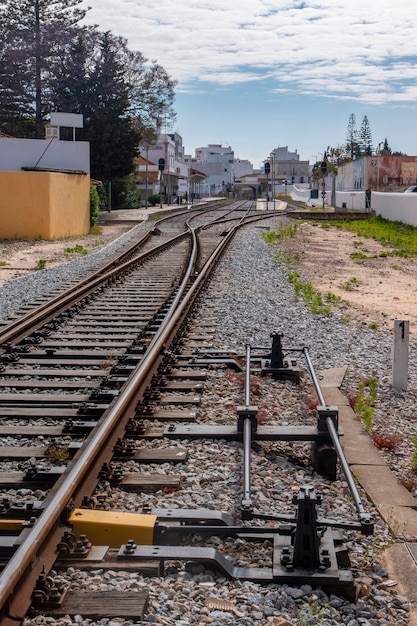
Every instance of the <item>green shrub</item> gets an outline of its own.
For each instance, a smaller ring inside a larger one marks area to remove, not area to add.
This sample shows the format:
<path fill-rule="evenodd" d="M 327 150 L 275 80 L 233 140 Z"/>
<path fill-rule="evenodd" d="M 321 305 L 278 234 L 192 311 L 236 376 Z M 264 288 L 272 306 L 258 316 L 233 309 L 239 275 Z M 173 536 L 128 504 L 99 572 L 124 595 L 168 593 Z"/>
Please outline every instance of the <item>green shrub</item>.
<path fill-rule="evenodd" d="M 160 203 L 160 195 L 158 194 L 153 194 L 148 197 L 148 203 L 153 206 L 155 206 Z"/>
<path fill-rule="evenodd" d="M 97 190 L 94 185 L 90 184 L 90 227 L 93 227 L 98 222 L 99 212 L 100 198 Z"/>

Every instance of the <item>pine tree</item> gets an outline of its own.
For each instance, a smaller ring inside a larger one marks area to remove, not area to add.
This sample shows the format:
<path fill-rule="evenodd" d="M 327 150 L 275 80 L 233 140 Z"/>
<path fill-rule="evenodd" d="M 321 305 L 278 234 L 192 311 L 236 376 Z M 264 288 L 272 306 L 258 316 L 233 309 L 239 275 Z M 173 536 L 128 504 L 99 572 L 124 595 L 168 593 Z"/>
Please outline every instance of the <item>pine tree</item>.
<path fill-rule="evenodd" d="M 368 119 L 366 114 L 363 119 L 361 127 L 359 136 L 360 142 L 361 154 L 365 156 L 370 156 L 373 152 L 371 131 Z"/>
<path fill-rule="evenodd" d="M 59 66 L 61 56 L 71 41 L 77 24 L 86 15 L 86 10 L 79 7 L 83 0 L 8 0 L 3 0 L 0 9 L 0 19 L 2 23 L 3 51 L 0 71 L 4 80 L 0 93 L 1 101 L 0 113 L 2 118 L 15 123 L 19 121 L 10 109 L 14 96 L 18 105 L 17 115 L 28 119 L 35 117 L 35 128 L 34 132 L 37 137 L 43 137 L 43 118 L 50 110 L 50 79 Z M 9 96 L 3 101 L 5 95 Z"/>
<path fill-rule="evenodd" d="M 382 155 L 388 156 L 392 154 L 392 151 L 388 143 L 387 138 L 385 138 L 383 146 L 380 152 L 381 156 Z"/>
<path fill-rule="evenodd" d="M 351 113 L 349 117 L 347 132 L 346 145 L 346 149 L 352 161 L 360 153 L 358 139 L 358 133 L 356 127 L 356 119 L 355 114 Z"/>

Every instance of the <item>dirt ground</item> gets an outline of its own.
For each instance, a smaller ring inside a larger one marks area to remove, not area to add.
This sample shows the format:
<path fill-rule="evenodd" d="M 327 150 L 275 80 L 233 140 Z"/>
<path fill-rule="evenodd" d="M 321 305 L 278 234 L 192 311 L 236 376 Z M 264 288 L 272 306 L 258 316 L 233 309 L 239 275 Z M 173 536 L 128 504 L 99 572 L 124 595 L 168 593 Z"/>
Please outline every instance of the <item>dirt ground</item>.
<path fill-rule="evenodd" d="M 132 228 L 134 224 L 119 223 L 115 222 L 98 227 L 97 234 L 91 234 L 52 241 L 14 240 L 8 240 L 0 239 L 0 288 L 7 281 L 43 269 L 52 267 L 72 260 L 85 253 L 89 254 L 95 251 L 102 249 L 109 243 Z"/>
<path fill-rule="evenodd" d="M 325 296 L 329 292 L 350 303 L 345 309 L 347 317 L 361 320 L 367 324 L 377 324 L 378 328 L 392 330 L 394 319 L 410 320 L 410 337 L 417 337 L 417 259 L 403 259 L 396 257 L 382 257 L 377 255 L 387 252 L 387 248 L 376 242 L 336 228 L 323 228 L 319 222 L 297 222 L 297 232 L 295 238 L 286 238 L 282 243 L 286 252 L 293 258 L 297 254 L 300 258 L 295 264 L 303 282 L 309 282 Z M 102 226 L 100 234 L 82 236 L 58 241 L 12 241 L 0 240 L 0 287 L 6 281 L 35 271 L 40 261 L 45 261 L 45 267 L 52 267 L 81 255 L 80 249 L 90 252 L 101 248 L 134 226 L 116 221 Z M 352 252 L 376 258 L 362 259 L 351 259 Z"/>
<path fill-rule="evenodd" d="M 298 253 L 297 269 L 303 282 L 309 282 L 324 295 L 330 293 L 340 297 L 349 303 L 346 309 L 348 317 L 362 320 L 366 323 L 393 330 L 394 320 L 410 320 L 410 336 L 417 337 L 417 258 L 405 259 L 393 256 L 378 256 L 391 250 L 372 239 L 368 239 L 338 228 L 323 228 L 319 222 L 299 222 L 295 238 L 286 238 L 283 243 L 285 250 L 292 256 Z M 354 253 L 376 258 L 359 259 L 350 257 Z"/>

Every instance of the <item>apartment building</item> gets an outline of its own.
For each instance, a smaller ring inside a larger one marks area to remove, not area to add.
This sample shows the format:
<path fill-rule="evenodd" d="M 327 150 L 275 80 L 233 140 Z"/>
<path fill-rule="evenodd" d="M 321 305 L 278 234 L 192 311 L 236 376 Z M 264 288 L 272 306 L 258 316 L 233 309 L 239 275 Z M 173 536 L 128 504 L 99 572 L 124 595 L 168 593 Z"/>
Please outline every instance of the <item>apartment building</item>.
<path fill-rule="evenodd" d="M 230 146 L 223 146 L 220 144 L 209 144 L 208 146 L 196 148 L 194 157 L 186 155 L 184 158 L 184 162 L 191 167 L 197 168 L 201 172 L 205 174 L 207 178 L 200 184 L 201 194 L 206 197 L 218 195 L 231 191 L 235 181 L 244 175 L 249 175 L 253 173 L 253 165 L 247 160 L 243 160 L 236 158 L 234 152 Z"/>
<path fill-rule="evenodd" d="M 271 169 L 271 177 L 280 182 L 285 181 L 289 184 L 305 183 L 309 183 L 309 161 L 301 161 L 298 152 L 288 152 L 288 146 L 273 149 L 268 159 Z"/>

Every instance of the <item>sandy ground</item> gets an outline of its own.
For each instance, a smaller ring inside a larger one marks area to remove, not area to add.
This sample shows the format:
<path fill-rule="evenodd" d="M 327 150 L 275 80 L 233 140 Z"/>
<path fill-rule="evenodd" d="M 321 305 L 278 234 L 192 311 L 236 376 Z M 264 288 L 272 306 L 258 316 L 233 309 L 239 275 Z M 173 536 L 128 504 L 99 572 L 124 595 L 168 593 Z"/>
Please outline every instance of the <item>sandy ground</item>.
<path fill-rule="evenodd" d="M 72 260 L 85 253 L 89 254 L 103 248 L 109 243 L 132 228 L 135 224 L 118 223 L 116 222 L 98 227 L 97 234 L 92 234 L 51 241 L 15 240 L 8 240 L 0 239 L 0 287 L 7 281 L 37 271 L 41 271 L 42 267 L 49 268 Z"/>
<path fill-rule="evenodd" d="M 417 258 L 403 259 L 399 257 L 379 256 L 392 250 L 374 241 L 338 228 L 325 228 L 318 222 L 297 223 L 296 237 L 284 239 L 283 245 L 290 258 L 297 254 L 300 258 L 295 264 L 303 282 L 309 282 L 324 295 L 330 292 L 348 302 L 346 313 L 352 318 L 360 319 L 369 324 L 377 324 L 379 328 L 393 329 L 394 320 L 410 320 L 410 336 L 417 337 Z M 359 259 L 350 257 L 354 253 L 376 258 Z"/>
<path fill-rule="evenodd" d="M 292 260 L 297 255 L 296 267 L 303 282 L 309 282 L 325 296 L 329 292 L 349 303 L 345 309 L 347 318 L 361 319 L 366 324 L 377 324 L 379 328 L 392 330 L 395 319 L 410 320 L 410 336 L 417 337 L 417 259 L 406 259 L 378 256 L 390 250 L 376 242 L 336 228 L 323 228 L 319 222 L 297 222 L 297 232 L 295 238 L 286 238 L 280 244 Z M 124 222 L 120 223 L 116 221 L 100 226 L 101 233 L 54 241 L 14 241 L 0 240 L 0 287 L 6 281 L 36 271 L 40 261 L 46 261 L 45 267 L 52 267 L 81 255 L 80 249 L 90 252 L 102 248 L 135 225 Z M 363 259 L 350 258 L 353 252 L 376 258 Z"/>

